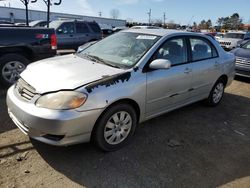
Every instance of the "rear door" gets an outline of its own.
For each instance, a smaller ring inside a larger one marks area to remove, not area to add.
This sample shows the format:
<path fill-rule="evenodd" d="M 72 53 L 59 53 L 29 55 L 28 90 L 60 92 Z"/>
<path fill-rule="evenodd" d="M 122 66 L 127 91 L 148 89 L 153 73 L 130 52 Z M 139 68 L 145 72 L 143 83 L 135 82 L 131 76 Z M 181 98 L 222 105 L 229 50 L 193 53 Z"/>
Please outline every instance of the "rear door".
<path fill-rule="evenodd" d="M 188 63 L 187 41 L 185 37 L 178 38 L 173 38 L 166 41 L 156 52 L 152 60 L 157 59 L 167 59 L 171 62 L 171 66 L 169 69 L 151 70 L 147 71 L 147 86 L 146 109 L 146 116 L 148 117 L 156 115 L 164 112 L 168 110 L 184 104 L 188 100 L 189 96 L 189 90 L 191 86 L 192 72 L 192 68 L 189 62 Z"/>
<path fill-rule="evenodd" d="M 86 23 L 84 22 L 76 22 L 76 33 L 78 41 L 77 40 L 77 45 L 80 46 L 90 41 L 91 40 L 90 31 Z"/>
<path fill-rule="evenodd" d="M 219 55 L 215 47 L 208 39 L 201 37 L 191 37 L 189 38 L 191 49 L 191 55 L 192 61 L 191 63 L 193 68 L 192 85 L 192 97 L 196 98 L 200 96 L 208 95 L 212 87 L 220 75 L 220 71 L 221 61 L 219 57 Z"/>
<path fill-rule="evenodd" d="M 75 49 L 77 45 L 77 41 L 78 41 L 75 30 L 75 26 L 74 22 L 64 22 L 66 23 L 62 23 L 60 27 L 56 30 L 58 43 L 58 48 L 61 49 Z"/>

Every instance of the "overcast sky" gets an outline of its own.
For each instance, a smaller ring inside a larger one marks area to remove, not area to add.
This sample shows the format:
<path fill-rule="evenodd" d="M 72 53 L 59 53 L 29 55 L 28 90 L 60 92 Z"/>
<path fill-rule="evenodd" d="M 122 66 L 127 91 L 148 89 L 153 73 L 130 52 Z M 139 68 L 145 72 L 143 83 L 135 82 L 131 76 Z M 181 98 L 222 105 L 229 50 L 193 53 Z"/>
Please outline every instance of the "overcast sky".
<path fill-rule="evenodd" d="M 94 16 L 98 16 L 98 12 L 102 12 L 102 17 L 110 17 L 110 9 L 118 9 L 120 13 L 119 18 L 124 19 L 129 19 L 135 21 L 144 22 L 148 22 L 148 17 L 147 13 L 151 7 L 152 10 L 152 19 L 163 19 L 163 13 L 166 12 L 167 21 L 174 21 L 177 23 L 184 24 L 193 23 L 193 21 L 199 22 L 203 19 L 211 19 L 215 25 L 218 17 L 222 17 L 231 15 L 237 11 L 243 19 L 244 23 L 250 22 L 250 0 L 62 0 L 62 4 L 59 6 L 53 6 L 52 11 L 56 12 L 60 12 Z M 20 0 L 8 0 L 4 2 L 0 2 L 0 6 L 9 6 L 9 2 L 12 7 L 24 7 Z M 38 0 L 38 2 L 34 4 L 30 4 L 30 9 L 42 10 L 46 10 L 43 0 Z M 52 0 L 55 2 L 58 0 Z"/>

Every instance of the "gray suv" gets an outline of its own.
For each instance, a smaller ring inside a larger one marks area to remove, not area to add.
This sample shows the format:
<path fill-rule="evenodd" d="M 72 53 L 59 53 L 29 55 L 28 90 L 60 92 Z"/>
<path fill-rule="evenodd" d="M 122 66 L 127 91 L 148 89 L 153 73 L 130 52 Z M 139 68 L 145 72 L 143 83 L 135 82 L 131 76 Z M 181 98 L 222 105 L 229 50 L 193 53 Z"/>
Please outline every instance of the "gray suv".
<path fill-rule="evenodd" d="M 58 43 L 58 49 L 78 49 L 78 47 L 88 42 L 98 40 L 102 38 L 101 30 L 99 26 L 96 22 L 89 22 L 77 20 L 56 20 L 58 21 L 53 21 L 50 23 L 50 27 L 55 29 L 57 37 Z"/>

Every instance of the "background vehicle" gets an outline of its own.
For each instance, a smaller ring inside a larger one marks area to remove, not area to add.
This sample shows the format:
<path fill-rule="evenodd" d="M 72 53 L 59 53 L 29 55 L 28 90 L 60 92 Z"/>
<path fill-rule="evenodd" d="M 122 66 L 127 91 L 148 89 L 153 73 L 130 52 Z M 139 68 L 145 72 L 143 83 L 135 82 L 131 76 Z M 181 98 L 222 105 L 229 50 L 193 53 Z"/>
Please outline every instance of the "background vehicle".
<path fill-rule="evenodd" d="M 131 29 L 162 29 L 162 28 L 155 26 L 135 26 L 131 27 Z"/>
<path fill-rule="evenodd" d="M 22 74 L 16 85 L 8 89 L 7 102 L 10 116 L 19 128 L 26 134 L 40 141 L 53 145 L 62 146 L 93 140 L 100 148 L 106 151 L 117 150 L 129 142 L 135 132 L 137 124 L 183 106 L 205 99 L 208 105 L 215 106 L 219 104 L 223 97 L 225 87 L 232 83 L 235 71 L 234 55 L 226 52 L 219 46 L 218 42 L 204 35 L 199 34 L 161 29 L 130 29 L 118 33 L 97 42 L 79 53 L 61 57 L 60 56 L 38 62 L 30 66 Z"/>
<path fill-rule="evenodd" d="M 50 23 L 50 27 L 55 29 L 57 37 L 58 43 L 58 49 L 73 49 L 77 50 L 79 46 L 91 41 L 100 40 L 102 37 L 101 30 L 99 26 L 96 22 L 89 22 L 77 20 L 56 20 L 58 21 L 53 21 Z"/>
<path fill-rule="evenodd" d="M 0 34 L 1 38 L 0 43 L 0 83 L 6 86 L 13 84 L 19 77 L 19 75 L 25 68 L 29 63 L 38 60 L 54 56 L 56 53 L 57 46 L 56 37 L 54 29 L 37 29 L 25 27 L 0 27 Z"/>
<path fill-rule="evenodd" d="M 242 46 L 231 51 L 236 57 L 236 75 L 242 76 L 250 78 L 250 40 L 246 40 L 246 41 Z"/>
<path fill-rule="evenodd" d="M 237 46 L 237 47 L 241 47 L 243 45 L 247 42 L 248 42 L 249 39 L 250 41 L 250 32 L 247 32 L 245 35 L 243 40 L 238 41 Z"/>
<path fill-rule="evenodd" d="M 220 33 L 218 32 L 215 36 L 215 37 L 218 42 L 220 38 L 221 40 L 223 38 L 225 34 L 224 33 Z"/>
<path fill-rule="evenodd" d="M 29 23 L 30 28 L 31 27 L 46 27 L 47 25 L 47 21 L 41 20 L 36 20 Z"/>
<path fill-rule="evenodd" d="M 229 32 L 225 34 L 224 37 L 218 40 L 221 46 L 226 50 L 231 50 L 237 47 L 238 42 L 242 40 L 242 38 L 243 40 L 246 33 L 244 32 Z"/>
<path fill-rule="evenodd" d="M 102 31 L 102 38 L 104 38 L 108 36 L 113 34 L 114 33 L 112 29 L 101 29 Z"/>

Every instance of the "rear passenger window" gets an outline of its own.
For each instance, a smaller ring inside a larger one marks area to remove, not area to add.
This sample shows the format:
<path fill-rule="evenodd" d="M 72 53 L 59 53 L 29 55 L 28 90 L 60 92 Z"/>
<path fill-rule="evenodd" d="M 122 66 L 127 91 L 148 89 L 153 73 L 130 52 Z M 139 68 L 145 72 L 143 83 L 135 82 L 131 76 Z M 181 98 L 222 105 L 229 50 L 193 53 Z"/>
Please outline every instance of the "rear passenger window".
<path fill-rule="evenodd" d="M 64 23 L 57 29 L 57 33 L 60 34 L 71 34 L 75 33 L 75 30 L 74 23 Z"/>
<path fill-rule="evenodd" d="M 187 62 L 187 48 L 186 43 L 184 38 L 178 38 L 180 39 L 175 39 L 169 40 L 163 44 L 161 48 L 157 51 L 156 55 L 156 59 L 166 59 L 170 61 L 172 66 L 185 63 Z"/>
<path fill-rule="evenodd" d="M 87 25 L 84 23 L 76 23 L 76 29 L 77 33 L 89 33 L 89 29 Z"/>
<path fill-rule="evenodd" d="M 101 30 L 98 24 L 96 23 L 88 23 L 91 28 L 93 31 L 93 32 L 97 33 L 101 33 Z"/>
<path fill-rule="evenodd" d="M 216 57 L 218 56 L 217 52 L 214 46 L 204 39 L 195 38 L 191 38 L 190 40 L 192 53 L 192 59 L 193 61 L 197 61 L 211 58 Z"/>

